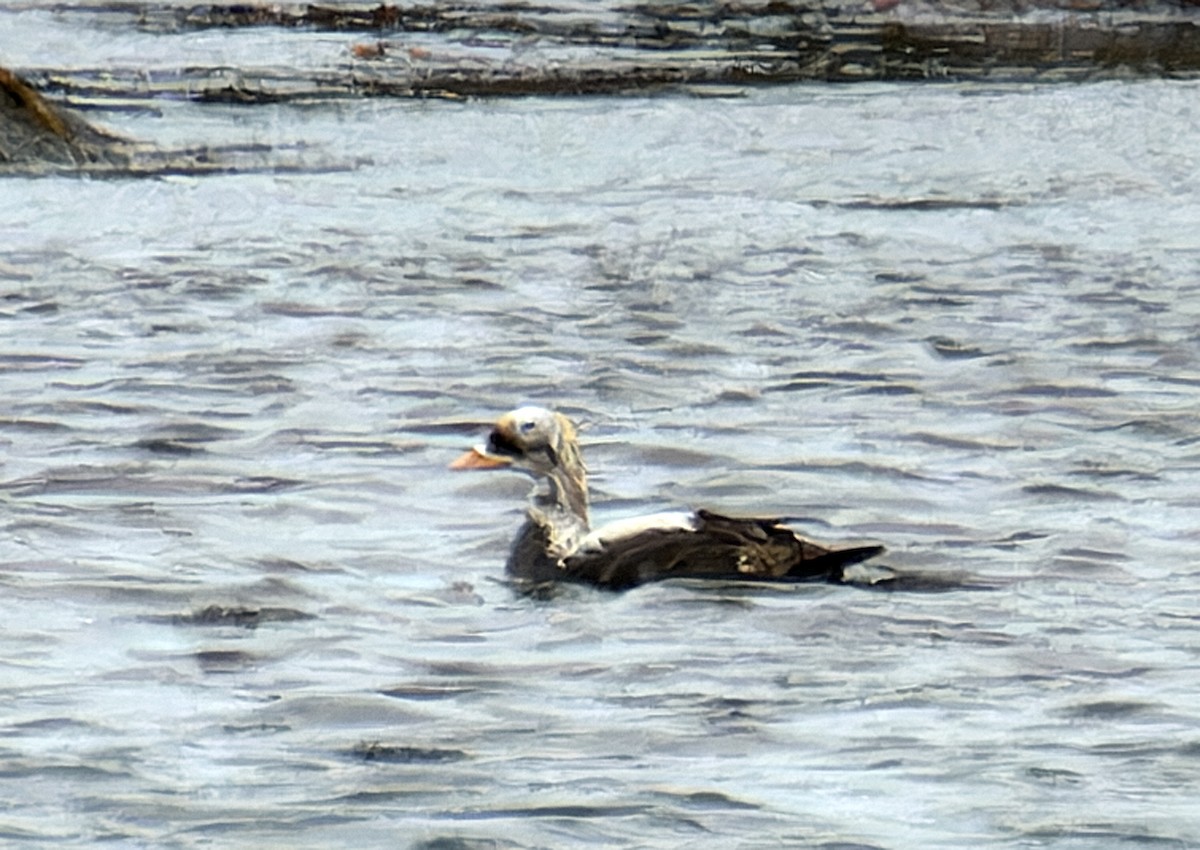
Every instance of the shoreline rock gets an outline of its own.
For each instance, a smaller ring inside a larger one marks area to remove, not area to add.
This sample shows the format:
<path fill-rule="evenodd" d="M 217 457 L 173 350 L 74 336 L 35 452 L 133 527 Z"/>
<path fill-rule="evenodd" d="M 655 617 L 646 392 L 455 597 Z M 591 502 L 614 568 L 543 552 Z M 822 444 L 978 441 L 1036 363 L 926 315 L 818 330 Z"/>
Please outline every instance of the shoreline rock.
<path fill-rule="evenodd" d="M 0 67 L 0 167 L 43 165 L 49 167 L 77 167 L 91 165 L 127 166 L 130 161 L 129 142 L 95 127 L 70 111 L 51 103 L 22 78 L 8 69 Z"/>

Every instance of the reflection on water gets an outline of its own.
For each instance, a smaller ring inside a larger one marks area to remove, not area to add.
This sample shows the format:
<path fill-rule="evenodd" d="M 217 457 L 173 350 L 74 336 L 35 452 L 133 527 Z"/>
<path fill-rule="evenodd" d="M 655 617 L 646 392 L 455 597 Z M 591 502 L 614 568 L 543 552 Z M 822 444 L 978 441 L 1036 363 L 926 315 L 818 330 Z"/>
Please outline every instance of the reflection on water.
<path fill-rule="evenodd" d="M 722 100 L 660 99 L 346 104 L 306 110 L 183 106 L 105 118 L 124 133 L 294 143 L 347 170 L 153 181 L 8 180 L 0 197 L 5 236 L 0 254 L 3 481 L 3 836 L 14 844 L 430 847 L 659 846 L 1190 846 L 1198 840 L 1189 783 L 1198 748 L 1196 646 L 1197 186 L 1195 84 L 1145 82 L 1065 88 L 789 88 Z M 670 503 L 785 515 L 821 539 L 882 539 L 894 569 L 987 586 L 930 594 L 809 586 L 779 589 L 660 584 L 617 596 L 577 588 L 549 602 L 520 598 L 498 580 L 527 485 L 516 477 L 443 475 L 443 466 L 497 414 L 525 400 L 556 406 L 583 421 L 598 521 Z"/>

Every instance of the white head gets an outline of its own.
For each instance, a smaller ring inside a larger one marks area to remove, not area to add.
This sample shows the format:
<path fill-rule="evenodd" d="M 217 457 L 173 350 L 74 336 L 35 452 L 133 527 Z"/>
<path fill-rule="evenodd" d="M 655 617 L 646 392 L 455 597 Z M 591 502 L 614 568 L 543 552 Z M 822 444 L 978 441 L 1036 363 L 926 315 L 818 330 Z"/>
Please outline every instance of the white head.
<path fill-rule="evenodd" d="M 469 469 L 510 468 L 523 471 L 538 478 L 549 476 L 554 473 L 564 473 L 570 477 L 581 477 L 584 471 L 574 426 L 565 416 L 540 407 L 524 406 L 506 414 L 498 420 L 489 435 L 486 443 L 477 446 L 454 462 L 452 468 Z"/>
<path fill-rule="evenodd" d="M 474 447 L 451 464 L 451 469 L 492 469 L 503 468 L 523 471 L 546 485 L 546 492 L 535 499 L 535 503 L 556 506 L 587 526 L 588 504 L 586 473 L 573 424 L 561 414 L 537 406 L 525 406 L 507 413 L 498 420 L 485 443 Z"/>

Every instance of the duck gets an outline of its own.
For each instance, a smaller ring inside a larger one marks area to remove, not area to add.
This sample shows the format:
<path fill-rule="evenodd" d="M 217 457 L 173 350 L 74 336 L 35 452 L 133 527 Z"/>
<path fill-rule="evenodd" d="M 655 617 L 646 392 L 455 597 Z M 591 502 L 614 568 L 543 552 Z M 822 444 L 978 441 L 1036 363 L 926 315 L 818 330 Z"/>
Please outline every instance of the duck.
<path fill-rule="evenodd" d="M 667 579 L 792 583 L 812 581 L 842 582 L 845 568 L 882 554 L 883 545 L 833 547 L 805 538 L 776 518 L 745 518 L 728 516 L 703 509 L 667 511 L 619 520 L 593 529 L 590 523 L 587 475 L 574 422 L 561 413 L 537 406 L 522 406 L 499 417 L 484 442 L 469 449 L 450 464 L 452 470 L 513 470 L 531 476 L 536 482 L 525 520 L 512 546 L 505 569 L 509 577 L 522 586 L 538 586 L 562 582 L 584 584 L 616 592 Z"/>

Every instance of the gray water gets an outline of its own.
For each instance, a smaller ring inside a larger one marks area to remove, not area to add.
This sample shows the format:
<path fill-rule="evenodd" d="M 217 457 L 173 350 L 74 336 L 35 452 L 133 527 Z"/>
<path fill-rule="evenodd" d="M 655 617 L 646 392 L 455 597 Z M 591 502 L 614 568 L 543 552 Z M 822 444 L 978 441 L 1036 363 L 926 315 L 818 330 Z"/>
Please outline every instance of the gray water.
<path fill-rule="evenodd" d="M 146 180 L 9 179 L 0 184 L 0 352 L 3 533 L 0 537 L 0 837 L 7 846 L 260 847 L 1193 847 L 1200 843 L 1199 558 L 1200 85 L 1145 80 L 1066 87 L 798 86 L 730 97 L 388 102 L 242 108 L 175 103 L 91 116 L 123 134 L 167 144 L 270 144 L 302 159 L 303 172 Z M 774 589 L 662 583 L 617 596 L 578 588 L 550 601 L 522 598 L 500 580 L 528 484 L 515 476 L 447 473 L 444 467 L 502 411 L 527 401 L 556 406 L 582 422 L 598 521 L 684 504 L 787 517 L 818 540 L 881 540 L 896 571 L 945 579 L 943 593 L 807 586 Z"/>

